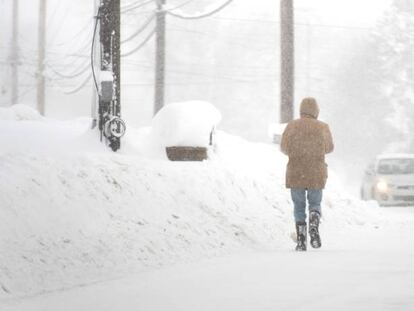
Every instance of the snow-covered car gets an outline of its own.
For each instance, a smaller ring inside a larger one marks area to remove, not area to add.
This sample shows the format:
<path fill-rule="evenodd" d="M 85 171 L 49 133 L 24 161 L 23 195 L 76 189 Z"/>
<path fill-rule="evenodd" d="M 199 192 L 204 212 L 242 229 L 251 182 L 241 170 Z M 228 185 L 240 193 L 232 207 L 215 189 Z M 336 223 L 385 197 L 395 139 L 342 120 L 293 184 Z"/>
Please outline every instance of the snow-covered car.
<path fill-rule="evenodd" d="M 376 200 L 381 206 L 404 205 L 414 205 L 414 154 L 389 154 L 378 156 L 373 163 L 369 165 L 365 172 L 361 188 L 361 198 L 364 200 Z"/>

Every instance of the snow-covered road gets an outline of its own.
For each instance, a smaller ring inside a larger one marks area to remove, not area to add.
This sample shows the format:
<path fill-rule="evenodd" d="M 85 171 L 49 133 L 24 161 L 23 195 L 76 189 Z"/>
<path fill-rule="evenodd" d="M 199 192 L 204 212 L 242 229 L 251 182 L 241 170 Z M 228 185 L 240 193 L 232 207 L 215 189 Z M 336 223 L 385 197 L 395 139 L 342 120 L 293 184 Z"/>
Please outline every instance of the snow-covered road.
<path fill-rule="evenodd" d="M 213 310 L 247 310 L 330 310 L 414 310 L 414 207 L 409 208 L 388 208 L 383 210 L 390 222 L 377 229 L 360 229 L 347 234 L 341 233 L 325 232 L 323 249 L 299 253 L 289 250 L 282 250 L 271 252 L 259 251 L 206 260 L 199 262 L 176 265 L 172 267 L 149 271 L 127 278 L 76 288 L 70 290 L 7 303 L 2 310 L 42 311 L 123 310 L 158 311 Z"/>

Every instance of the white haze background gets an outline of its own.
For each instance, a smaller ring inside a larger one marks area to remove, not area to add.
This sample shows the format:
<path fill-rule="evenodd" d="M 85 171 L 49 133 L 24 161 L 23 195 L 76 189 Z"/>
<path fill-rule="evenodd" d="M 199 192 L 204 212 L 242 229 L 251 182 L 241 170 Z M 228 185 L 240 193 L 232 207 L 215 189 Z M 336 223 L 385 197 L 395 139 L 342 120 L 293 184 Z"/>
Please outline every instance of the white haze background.
<path fill-rule="evenodd" d="M 170 105 L 151 125 L 153 93 L 154 42 L 150 41 L 142 51 L 122 60 L 122 111 L 128 127 L 120 152 L 114 153 L 98 141 L 98 131 L 89 131 L 93 89 L 91 80 L 81 92 L 70 96 L 63 93 L 78 86 L 88 73 L 74 80 L 59 79 L 53 70 L 68 74 L 88 65 L 93 22 L 93 0 L 49 0 L 47 28 L 47 98 L 45 119 L 28 106 L 20 105 L 0 109 L 0 217 L 3 221 L 0 231 L 0 310 L 195 310 L 412 310 L 414 281 L 412 264 L 414 256 L 412 228 L 414 221 L 413 208 L 381 208 L 373 201 L 363 202 L 344 191 L 342 184 L 355 193 L 358 189 L 363 169 L 371 157 L 382 151 L 409 151 L 413 129 L 414 35 L 414 3 L 408 0 L 389 1 L 314 1 L 296 0 L 296 109 L 303 96 L 316 96 L 321 106 L 321 118 L 330 124 L 337 145 L 334 154 L 327 157 L 330 177 L 324 197 L 322 224 L 323 249 L 306 253 L 307 259 L 293 251 L 294 230 L 290 195 L 284 185 L 286 158 L 268 138 L 268 125 L 278 121 L 279 91 L 279 23 L 278 0 L 237 0 L 214 17 L 196 21 L 183 21 L 168 17 L 167 84 L 167 103 L 194 100 L 210 101 L 222 113 L 222 120 L 216 133 L 214 150 L 209 161 L 190 163 L 164 161 L 165 137 L 182 138 L 185 134 L 174 123 L 178 116 L 216 123 L 220 114 L 214 109 L 210 119 L 198 109 Z M 20 30 L 19 103 L 36 107 L 37 0 L 20 0 Z M 0 106 L 10 106 L 11 0 L 0 0 Z M 122 36 L 127 37 L 148 18 L 148 9 L 123 16 Z M 195 0 L 181 9 L 190 14 L 222 0 Z M 190 133 L 206 141 L 199 124 L 184 122 Z M 146 33 L 121 48 L 129 52 L 146 37 Z M 167 0 L 173 7 L 188 0 Z M 242 136 L 254 142 L 247 141 L 231 134 Z"/>
<path fill-rule="evenodd" d="M 198 99 L 211 102 L 223 113 L 223 119 L 219 128 L 254 141 L 269 141 L 268 124 L 278 122 L 279 88 L 279 2 L 272 0 L 237 0 L 215 16 L 200 20 L 183 21 L 169 16 L 167 20 L 167 72 L 166 103 Z M 321 118 L 332 126 L 337 149 L 330 162 L 338 173 L 353 181 L 351 189 L 357 190 L 361 172 L 369 159 L 375 154 L 376 150 L 365 150 L 364 145 L 352 145 L 353 141 L 364 140 L 364 134 L 356 138 L 354 130 L 347 142 L 349 123 L 355 129 L 363 130 L 366 123 L 377 122 L 367 115 L 365 122 L 353 122 L 349 115 L 344 115 L 340 110 L 352 111 L 361 104 L 361 95 L 366 91 L 362 88 L 352 93 L 352 100 L 340 100 L 347 91 L 350 75 L 346 70 L 361 51 L 361 46 L 371 38 L 378 20 L 390 5 L 390 0 L 339 1 L 319 0 L 313 1 L 295 0 L 296 80 L 295 105 L 305 96 L 317 97 L 321 107 Z M 93 88 L 92 81 L 78 93 L 71 95 L 63 94 L 81 83 L 89 72 L 75 79 L 60 79 L 53 71 L 69 74 L 77 71 L 88 63 L 93 24 L 94 1 L 76 0 L 71 1 L 49 0 L 47 18 L 47 86 L 46 115 L 51 118 L 70 119 L 79 116 L 90 115 Z M 122 60 L 122 114 L 128 125 L 145 126 L 150 123 L 152 116 L 154 69 L 154 42 L 152 39 L 145 47 L 135 54 Z M 19 102 L 35 107 L 36 97 L 37 17 L 38 1 L 20 0 L 19 43 L 21 65 L 19 69 Z M 10 105 L 10 67 L 7 63 L 11 39 L 11 0 L 1 0 L 1 8 L 1 93 L 0 106 Z M 152 12 L 152 4 L 122 16 L 122 34 L 124 38 L 133 33 L 136 28 L 143 24 Z M 221 4 L 219 0 L 196 0 L 179 9 L 190 14 L 214 3 Z M 128 52 L 138 45 L 152 28 L 153 23 L 146 32 L 122 46 L 123 52 Z M 183 0 L 168 0 L 172 7 L 182 4 Z M 363 51 L 374 54 L 375 50 Z M 121 1 L 125 5 L 131 1 Z"/>

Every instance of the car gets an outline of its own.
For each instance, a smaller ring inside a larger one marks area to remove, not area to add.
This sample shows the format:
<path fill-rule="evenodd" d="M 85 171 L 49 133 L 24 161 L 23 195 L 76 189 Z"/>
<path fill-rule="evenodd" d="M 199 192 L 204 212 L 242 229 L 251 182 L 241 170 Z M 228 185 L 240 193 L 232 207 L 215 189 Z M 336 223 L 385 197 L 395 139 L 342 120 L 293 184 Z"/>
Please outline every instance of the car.
<path fill-rule="evenodd" d="M 361 199 L 366 200 L 376 200 L 380 206 L 389 206 L 414 205 L 414 154 L 384 154 L 376 157 L 375 161 L 372 162 L 365 171 L 361 188 Z"/>

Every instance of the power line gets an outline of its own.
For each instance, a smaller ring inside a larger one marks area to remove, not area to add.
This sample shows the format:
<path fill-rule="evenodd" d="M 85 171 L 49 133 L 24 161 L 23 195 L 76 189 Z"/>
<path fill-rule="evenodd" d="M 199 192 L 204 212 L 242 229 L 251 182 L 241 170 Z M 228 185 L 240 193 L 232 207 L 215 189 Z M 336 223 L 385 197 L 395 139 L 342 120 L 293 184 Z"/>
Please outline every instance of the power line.
<path fill-rule="evenodd" d="M 248 43 L 236 42 L 233 40 L 242 40 L 243 42 L 247 42 L 246 41 L 247 36 L 241 37 L 236 37 L 234 36 L 230 37 L 232 41 L 228 40 L 223 40 L 222 42 L 223 44 L 232 45 L 245 48 L 252 48 L 252 41 L 256 39 L 256 43 L 261 44 L 266 43 L 267 45 L 268 41 L 264 42 L 263 40 L 258 39 L 256 34 L 256 36 L 254 37 L 250 36 L 251 39 L 248 40 Z M 195 34 L 199 34 L 210 37 L 216 38 L 218 34 L 213 32 L 204 32 L 185 29 L 175 28 L 170 28 L 169 31 L 183 32 Z M 275 45 L 272 45 L 272 49 L 273 47 Z M 274 40 L 276 41 L 276 37 Z"/>
<path fill-rule="evenodd" d="M 192 16 L 188 15 L 184 15 L 172 12 L 173 11 L 167 10 L 166 13 L 170 15 L 178 18 L 192 20 L 196 19 L 200 19 L 205 18 L 211 16 L 216 13 L 220 11 L 230 4 L 234 0 L 227 0 L 227 1 L 215 9 L 212 10 L 212 11 L 204 13 L 197 15 Z"/>
<path fill-rule="evenodd" d="M 218 82 L 209 80 L 203 81 L 194 81 L 194 80 L 179 82 L 166 82 L 166 86 L 171 86 L 180 85 L 184 86 L 189 85 L 213 85 L 232 84 L 236 85 L 241 84 L 247 84 L 270 83 L 277 83 L 277 80 L 271 79 L 257 79 L 255 80 L 223 80 Z M 136 83 L 121 83 L 122 87 L 146 86 L 153 87 L 155 83 L 151 82 L 144 82 L 140 83 L 138 82 Z M 61 85 L 56 84 L 54 85 L 49 85 L 48 87 L 63 89 Z M 22 84 L 21 87 L 36 87 L 32 84 Z M 94 84 L 87 84 L 82 86 L 82 88 L 87 87 L 92 87 Z M 66 87 L 72 86 L 77 87 L 76 85 L 66 85 Z"/>
<path fill-rule="evenodd" d="M 229 73 L 230 76 L 226 75 L 227 76 L 220 75 L 220 76 L 208 74 L 201 72 L 187 71 L 176 69 L 170 69 L 167 74 L 175 74 L 193 76 L 198 76 L 219 80 L 227 80 L 241 82 L 248 82 L 253 80 L 241 79 L 235 78 L 233 73 Z M 264 74 L 260 72 L 259 72 L 255 74 L 246 74 L 240 73 L 243 77 L 244 78 L 248 78 L 256 80 L 259 78 L 264 78 L 275 79 L 278 77 L 275 73 L 274 75 L 270 74 Z M 148 65 L 142 64 L 136 64 L 134 65 L 140 68 L 144 68 L 149 70 L 153 67 Z"/>
<path fill-rule="evenodd" d="M 85 36 L 81 37 L 79 35 L 85 31 L 79 32 L 79 33 L 76 37 L 76 43 L 77 47 L 73 47 L 73 42 L 69 41 L 63 44 L 56 45 L 56 44 L 53 46 L 64 46 L 69 47 L 66 49 L 70 49 L 76 53 L 81 53 L 85 51 L 90 45 L 90 40 L 92 33 L 93 29 L 93 25 L 88 24 L 87 28 L 90 28 L 88 32 L 83 35 Z"/>
<path fill-rule="evenodd" d="M 360 30 L 371 30 L 373 29 L 369 27 L 357 26 L 344 25 L 326 24 L 321 24 L 315 23 L 317 24 L 308 23 L 294 22 L 294 25 L 301 26 L 319 27 L 330 28 L 334 28 Z M 223 17 L 213 17 L 213 19 L 222 20 L 236 21 L 243 22 L 252 22 L 265 23 L 278 24 L 281 22 L 277 20 L 255 19 L 245 18 Z"/>
<path fill-rule="evenodd" d="M 79 36 L 82 34 L 84 34 L 86 29 L 89 29 L 90 31 L 94 28 L 89 26 L 91 26 L 91 21 L 94 22 L 89 17 L 87 22 L 83 24 L 81 28 L 68 40 L 66 40 L 63 42 L 55 44 L 54 46 L 63 46 L 71 44 L 72 42 L 76 40 L 77 41 L 79 40 Z M 90 38 L 90 36 L 88 33 L 87 37 Z"/>
<path fill-rule="evenodd" d="M 73 60 L 72 64 L 55 61 L 53 63 L 49 61 L 44 62 L 47 68 L 47 72 L 50 72 L 56 76 L 60 79 L 69 79 L 74 78 L 79 76 L 83 73 L 87 71 L 87 69 L 90 65 L 88 59 L 79 59 L 81 58 Z"/>
<path fill-rule="evenodd" d="M 208 12 L 194 16 L 188 16 L 173 12 L 173 10 L 168 10 L 166 7 L 166 0 L 157 0 L 156 21 L 156 41 L 155 54 L 156 59 L 155 66 L 155 83 L 154 106 L 154 115 L 164 106 L 164 101 L 165 93 L 164 89 L 165 81 L 165 60 L 166 50 L 165 52 L 166 44 L 166 15 L 168 14 L 174 17 L 185 19 L 191 19 L 191 20 L 204 18 L 212 15 L 223 9 L 230 4 L 234 0 L 228 0 L 218 7 Z M 179 6 L 184 6 L 191 1 L 186 1 Z"/>
<path fill-rule="evenodd" d="M 139 1 L 134 1 L 130 3 L 122 5 L 121 6 L 121 10 L 124 9 L 126 9 L 136 5 L 139 3 L 141 3 L 145 0 L 137 0 Z"/>
<path fill-rule="evenodd" d="M 142 43 L 137 46 L 137 47 L 130 51 L 126 53 L 122 54 L 121 53 L 121 57 L 126 57 L 131 55 L 135 53 L 141 49 L 155 34 L 155 27 L 147 36 Z"/>
<path fill-rule="evenodd" d="M 90 73 L 84 81 L 80 83 L 80 85 L 69 91 L 64 91 L 64 93 L 70 95 L 68 94 L 72 94 L 76 93 L 86 86 L 88 82 L 89 82 L 92 77 L 92 73 Z"/>
<path fill-rule="evenodd" d="M 129 12 L 133 10 L 135 10 L 141 7 L 146 6 L 146 5 L 151 3 L 155 1 L 153 0 L 147 0 L 149 1 L 141 2 L 139 3 L 130 7 L 125 8 L 121 10 L 121 14 L 123 14 Z"/>
<path fill-rule="evenodd" d="M 182 3 L 176 6 L 169 8 L 167 6 L 166 10 L 170 11 L 175 10 L 177 9 L 185 6 L 192 2 L 196 1 L 194 0 L 187 0 Z"/>
<path fill-rule="evenodd" d="M 130 3 L 122 5 L 121 6 L 121 10 L 128 9 L 137 5 L 139 5 L 143 3 L 144 2 L 145 2 L 149 0 L 137 0 L 139 1 L 134 1 Z"/>
<path fill-rule="evenodd" d="M 242 64 L 238 64 L 230 65 L 228 64 L 224 65 L 222 64 L 215 67 L 221 68 L 240 69 L 238 68 L 255 69 L 259 69 L 268 70 L 269 66 L 263 66 L 249 65 L 244 63 Z M 138 62 L 130 60 L 126 60 L 122 63 L 126 66 L 126 65 L 133 66 L 138 66 L 144 68 L 151 68 L 153 67 L 147 64 L 149 63 L 143 62 Z M 206 66 L 210 67 L 214 65 L 210 63 L 193 62 L 191 63 L 186 62 L 186 63 L 182 65 L 195 66 L 199 67 L 200 66 Z M 182 66 L 179 63 L 178 66 Z M 172 66 L 174 65 L 173 63 Z"/>
<path fill-rule="evenodd" d="M 94 52 L 95 46 L 96 34 L 97 32 L 98 22 L 100 18 L 101 8 L 101 6 L 99 6 L 97 13 L 97 14 L 95 17 L 95 22 L 92 40 L 91 47 L 90 60 L 90 64 L 95 87 L 97 94 L 99 94 L 99 88 L 97 82 L 95 71 L 95 67 L 94 58 L 95 50 Z"/>
<path fill-rule="evenodd" d="M 127 42 L 131 40 L 137 36 L 144 31 L 155 18 L 155 14 L 151 16 L 150 16 L 144 24 L 139 28 L 131 35 L 125 39 L 121 41 L 122 44 Z"/>
<path fill-rule="evenodd" d="M 77 68 L 79 69 L 84 67 L 88 61 L 87 59 L 87 55 L 86 53 L 88 48 L 90 48 L 90 38 L 89 38 L 87 43 L 88 44 L 83 47 L 77 51 L 73 51 L 75 52 L 77 56 L 69 56 L 73 58 L 77 58 L 74 60 L 70 60 L 66 59 L 69 57 L 65 56 L 56 55 L 52 58 L 49 56 L 45 58 L 45 62 L 54 64 L 54 67 L 61 66 L 63 66 L 65 69 L 74 67 L 76 63 L 74 62 L 80 61 L 80 63 L 78 67 Z M 82 57 L 81 57 L 77 55 L 82 55 Z M 58 61 L 57 58 L 61 58 Z M 77 69 L 76 69 L 72 71 L 77 71 Z"/>
<path fill-rule="evenodd" d="M 68 53 L 65 52 L 48 50 L 48 54 L 54 54 L 58 56 L 65 57 L 70 57 L 83 58 L 87 58 L 88 56 L 88 54 L 84 54 L 76 52 Z M 32 54 L 38 52 L 38 50 L 36 49 L 26 48 L 22 47 L 24 48 L 19 48 L 19 50 L 24 51 L 26 51 L 28 54 L 29 52 L 32 58 Z"/>
<path fill-rule="evenodd" d="M 74 72 L 76 73 L 69 74 L 65 74 L 61 73 L 55 69 L 51 65 L 47 64 L 46 64 L 49 69 L 55 74 L 60 77 L 66 79 L 70 79 L 75 78 L 80 76 L 86 72 L 90 69 L 90 65 L 88 62 L 81 70 L 77 71 Z"/>
<path fill-rule="evenodd" d="M 57 13 L 61 6 L 63 2 L 64 1 L 59 1 L 57 5 L 55 7 L 52 13 L 48 18 L 47 16 L 46 25 L 46 29 L 55 29 L 54 33 L 49 36 L 50 38 L 48 46 L 49 45 L 53 45 L 56 40 L 59 36 L 59 34 L 69 15 L 70 14 L 64 14 L 63 21 L 61 18 L 59 21 L 57 27 L 52 26 L 53 21 L 57 15 Z"/>

